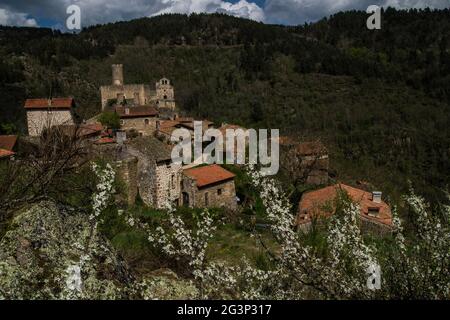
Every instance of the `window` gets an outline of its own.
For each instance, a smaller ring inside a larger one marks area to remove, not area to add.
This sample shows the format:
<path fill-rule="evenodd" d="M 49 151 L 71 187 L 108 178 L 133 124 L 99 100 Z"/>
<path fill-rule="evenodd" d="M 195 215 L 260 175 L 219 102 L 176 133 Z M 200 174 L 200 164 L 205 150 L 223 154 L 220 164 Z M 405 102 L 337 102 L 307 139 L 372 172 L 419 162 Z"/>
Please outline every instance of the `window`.
<path fill-rule="evenodd" d="M 217 192 L 218 195 L 222 195 L 222 189 L 218 189 Z"/>
<path fill-rule="evenodd" d="M 174 188 L 175 188 L 175 176 L 173 173 L 171 176 L 171 187 Z"/>
<path fill-rule="evenodd" d="M 380 208 L 376 207 L 369 207 L 368 210 L 368 215 L 372 217 L 377 217 L 379 214 Z"/>
<path fill-rule="evenodd" d="M 146 126 L 149 125 L 149 119 L 145 119 L 144 122 Z"/>
<path fill-rule="evenodd" d="M 205 196 L 205 206 L 209 206 L 209 195 L 206 191 Z"/>
<path fill-rule="evenodd" d="M 125 124 L 125 121 L 124 120 L 120 120 L 120 124 L 123 125 Z"/>
<path fill-rule="evenodd" d="M 162 98 L 167 99 L 167 95 L 163 95 L 165 96 Z"/>

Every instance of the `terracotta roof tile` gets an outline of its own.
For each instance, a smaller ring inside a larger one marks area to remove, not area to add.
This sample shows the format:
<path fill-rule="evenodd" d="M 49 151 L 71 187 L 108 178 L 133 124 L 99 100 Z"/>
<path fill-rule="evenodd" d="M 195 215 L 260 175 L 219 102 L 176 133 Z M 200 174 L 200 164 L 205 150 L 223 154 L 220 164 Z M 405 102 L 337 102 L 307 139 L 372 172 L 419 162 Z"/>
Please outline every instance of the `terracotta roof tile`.
<path fill-rule="evenodd" d="M 11 151 L 13 150 L 18 138 L 16 135 L 0 135 L 0 149 L 3 149 Z"/>
<path fill-rule="evenodd" d="M 99 135 L 101 134 L 103 130 L 103 126 L 101 124 L 97 123 L 93 123 L 91 124 L 81 124 L 80 126 L 72 125 L 63 125 L 59 126 L 63 131 L 65 133 L 68 135 L 74 135 L 76 130 L 77 132 L 77 136 L 80 137 L 94 136 Z"/>
<path fill-rule="evenodd" d="M 126 118 L 145 117 L 151 117 L 156 116 L 159 114 L 157 109 L 155 107 L 149 106 L 138 106 L 136 107 L 117 107 L 115 108 L 115 112 L 122 118 Z M 129 112 L 127 115 L 126 109 L 128 108 Z"/>
<path fill-rule="evenodd" d="M 9 150 L 1 149 L 0 150 L 0 158 L 4 158 L 13 156 L 15 153 Z"/>
<path fill-rule="evenodd" d="M 179 124 L 180 122 L 176 120 L 162 120 L 164 121 L 160 121 L 159 128 L 160 126 L 160 129 L 172 128 Z"/>
<path fill-rule="evenodd" d="M 392 225 L 392 216 L 390 207 L 385 202 L 377 203 L 372 201 L 372 193 L 343 184 L 337 184 L 304 194 L 300 202 L 299 209 L 299 213 L 297 219 L 297 224 L 302 224 L 311 221 L 311 217 L 326 216 L 332 215 L 329 209 L 335 210 L 333 208 L 333 202 L 336 197 L 339 189 L 345 191 L 354 202 L 360 205 L 361 209 L 361 216 L 366 219 L 374 221 L 388 225 Z M 377 217 L 369 216 L 369 209 L 374 209 L 379 210 Z"/>
<path fill-rule="evenodd" d="M 111 144 L 116 142 L 114 138 L 106 137 L 102 137 L 104 138 L 101 138 L 95 141 L 95 144 Z"/>
<path fill-rule="evenodd" d="M 72 98 L 53 98 L 51 99 L 27 99 L 25 102 L 25 109 L 47 109 L 51 108 L 60 109 L 71 109 L 74 105 L 74 99 Z"/>
<path fill-rule="evenodd" d="M 234 174 L 226 170 L 218 165 L 214 164 L 215 165 L 203 166 L 190 169 L 184 170 L 184 174 L 191 178 L 195 179 L 199 188 L 216 183 L 226 181 L 234 178 L 235 176 Z"/>

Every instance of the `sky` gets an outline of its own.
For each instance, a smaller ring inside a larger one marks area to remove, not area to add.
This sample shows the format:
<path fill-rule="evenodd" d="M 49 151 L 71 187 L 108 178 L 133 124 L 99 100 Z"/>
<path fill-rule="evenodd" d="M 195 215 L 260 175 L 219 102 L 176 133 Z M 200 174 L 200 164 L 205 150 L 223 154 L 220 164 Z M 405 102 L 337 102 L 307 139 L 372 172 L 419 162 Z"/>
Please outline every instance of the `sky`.
<path fill-rule="evenodd" d="M 66 11 L 69 6 L 74 4 L 79 6 L 81 10 L 81 23 L 83 27 L 95 24 L 127 20 L 143 17 L 149 17 L 166 13 L 198 13 L 203 12 L 210 13 L 219 12 L 263 22 L 290 25 L 302 24 L 306 22 L 312 22 L 339 11 L 355 9 L 360 10 L 366 10 L 369 5 L 389 6 L 402 9 L 427 7 L 439 9 L 450 7 L 450 0 L 0 0 L 0 25 L 44 27 L 50 27 L 64 30 L 68 16 Z"/>

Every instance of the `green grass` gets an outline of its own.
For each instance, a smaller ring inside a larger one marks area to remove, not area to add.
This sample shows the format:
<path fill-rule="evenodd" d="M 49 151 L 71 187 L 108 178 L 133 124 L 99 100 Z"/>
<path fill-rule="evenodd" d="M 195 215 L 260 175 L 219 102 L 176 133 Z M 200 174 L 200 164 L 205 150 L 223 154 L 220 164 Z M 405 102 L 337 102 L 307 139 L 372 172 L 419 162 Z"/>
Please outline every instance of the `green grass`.
<path fill-rule="evenodd" d="M 264 259 L 262 256 L 263 248 L 260 243 L 258 237 L 251 237 L 252 233 L 242 229 L 232 224 L 227 224 L 218 228 L 213 239 L 210 244 L 207 253 L 208 258 L 212 260 L 217 260 L 224 261 L 230 264 L 239 264 L 245 256 L 253 264 L 261 264 Z M 277 247 L 274 240 L 267 231 L 262 231 L 260 235 L 266 246 L 270 248 L 272 251 L 276 251 Z"/>

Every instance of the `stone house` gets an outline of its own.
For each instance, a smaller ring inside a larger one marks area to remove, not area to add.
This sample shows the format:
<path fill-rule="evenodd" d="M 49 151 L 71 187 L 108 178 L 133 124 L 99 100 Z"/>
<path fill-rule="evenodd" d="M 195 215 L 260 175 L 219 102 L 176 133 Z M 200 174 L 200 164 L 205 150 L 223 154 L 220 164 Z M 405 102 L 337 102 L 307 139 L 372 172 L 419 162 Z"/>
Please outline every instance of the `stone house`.
<path fill-rule="evenodd" d="M 324 185 L 328 183 L 329 177 L 329 155 L 326 147 L 319 141 L 298 142 L 291 138 L 287 137 L 280 137 L 280 162 L 282 166 L 289 174 L 292 179 L 301 181 L 303 183 L 313 185 Z"/>
<path fill-rule="evenodd" d="M 155 133 L 159 114 L 157 109 L 153 107 L 149 106 L 136 106 L 132 107 L 124 106 L 119 107 L 115 107 L 115 112 L 119 115 L 120 119 L 121 129 L 126 130 L 135 130 L 142 136 L 151 136 Z"/>
<path fill-rule="evenodd" d="M 18 140 L 18 136 L 16 135 L 0 135 L 0 149 L 8 150 L 13 152 L 16 151 L 17 142 Z"/>
<path fill-rule="evenodd" d="M 155 90 L 152 90 L 149 85 L 141 84 L 124 84 L 123 68 L 123 64 L 114 64 L 112 67 L 112 85 L 100 86 L 101 102 L 103 111 L 108 110 L 108 108 L 117 105 L 140 106 L 153 104 L 159 107 L 171 110 L 175 110 L 175 100 L 174 89 L 169 79 L 165 78 L 162 79 L 155 84 Z"/>
<path fill-rule="evenodd" d="M 337 184 L 309 192 L 304 194 L 300 200 L 296 223 L 298 229 L 302 230 L 307 232 L 311 226 L 312 220 L 327 218 L 334 214 L 336 207 L 336 200 L 340 192 L 345 192 L 352 201 L 360 206 L 360 218 L 362 230 L 372 232 L 378 234 L 382 234 L 390 231 L 392 226 L 392 213 L 389 205 L 382 200 L 382 193 L 377 191 L 369 192 L 343 184 Z"/>
<path fill-rule="evenodd" d="M 160 209 L 166 208 L 168 203 L 178 206 L 181 193 L 181 179 L 182 169 L 181 165 L 173 164 L 171 157 L 171 151 L 166 144 L 153 137 L 141 137 L 132 140 L 128 143 L 124 145 L 124 152 L 137 158 L 137 191 L 145 204 L 152 207 Z"/>
<path fill-rule="evenodd" d="M 15 135 L 0 135 L 0 159 L 13 159 L 15 154 L 17 141 L 18 137 Z"/>
<path fill-rule="evenodd" d="M 194 136 L 194 122 L 197 121 L 192 118 L 185 118 L 177 117 L 173 120 L 161 120 L 157 121 L 156 127 L 157 127 L 156 131 L 156 135 L 163 141 L 170 144 L 172 134 L 174 130 L 184 128 L 182 129 L 186 129 L 190 132 L 192 139 Z M 210 121 L 206 120 L 197 120 L 202 122 L 202 129 L 203 135 L 206 130 L 213 128 L 214 123 Z"/>
<path fill-rule="evenodd" d="M 218 165 L 213 165 L 201 166 L 184 170 L 183 169 L 182 192 L 182 204 L 186 206 L 198 208 L 221 207 L 229 209 L 233 211 L 237 209 L 237 203 L 235 185 L 234 181 L 235 175 Z"/>
<path fill-rule="evenodd" d="M 75 103 L 73 98 L 54 98 L 50 99 L 27 99 L 24 106 L 26 111 L 27 117 L 28 134 L 31 136 L 40 136 L 42 132 L 45 128 L 49 128 L 53 126 L 68 125 L 74 125 L 76 121 L 74 113 Z"/>

